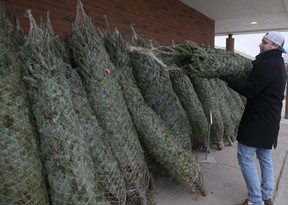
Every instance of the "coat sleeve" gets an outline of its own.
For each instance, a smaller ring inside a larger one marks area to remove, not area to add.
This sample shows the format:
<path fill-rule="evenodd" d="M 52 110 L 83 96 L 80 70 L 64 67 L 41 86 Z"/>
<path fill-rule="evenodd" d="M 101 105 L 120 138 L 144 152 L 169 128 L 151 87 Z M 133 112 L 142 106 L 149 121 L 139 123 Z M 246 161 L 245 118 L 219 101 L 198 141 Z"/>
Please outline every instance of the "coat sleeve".
<path fill-rule="evenodd" d="M 248 98 L 249 98 L 253 97 L 257 95 L 272 81 L 273 77 L 273 72 L 271 72 L 273 68 L 268 62 L 261 62 L 254 66 L 250 75 L 249 79 L 246 81 L 241 80 L 234 78 L 227 80 L 228 86 L 240 94 Z"/>

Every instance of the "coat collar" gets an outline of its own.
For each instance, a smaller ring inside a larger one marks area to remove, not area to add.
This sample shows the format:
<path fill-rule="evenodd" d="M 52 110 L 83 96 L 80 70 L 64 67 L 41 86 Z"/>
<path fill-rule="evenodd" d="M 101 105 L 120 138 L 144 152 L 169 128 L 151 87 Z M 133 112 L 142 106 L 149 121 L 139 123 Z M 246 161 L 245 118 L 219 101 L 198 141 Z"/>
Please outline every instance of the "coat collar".
<path fill-rule="evenodd" d="M 271 49 L 273 50 L 269 50 L 264 52 L 257 55 L 255 60 L 252 62 L 254 63 L 270 57 L 274 57 L 277 56 L 281 57 L 282 56 L 282 52 L 280 50 L 276 49 Z"/>

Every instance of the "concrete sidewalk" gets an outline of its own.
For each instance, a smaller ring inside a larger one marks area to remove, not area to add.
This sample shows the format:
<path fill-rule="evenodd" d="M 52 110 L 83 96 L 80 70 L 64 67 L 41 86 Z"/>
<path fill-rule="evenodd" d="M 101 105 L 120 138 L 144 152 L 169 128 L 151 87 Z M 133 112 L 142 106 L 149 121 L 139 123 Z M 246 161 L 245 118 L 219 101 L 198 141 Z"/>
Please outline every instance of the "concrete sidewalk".
<path fill-rule="evenodd" d="M 222 151 L 212 150 L 208 155 L 209 163 L 200 163 L 203 174 L 205 187 L 207 191 L 207 196 L 203 197 L 197 192 L 193 193 L 182 186 L 174 184 L 168 177 L 159 177 L 155 178 L 156 188 L 155 200 L 157 205 L 233 205 L 239 203 L 244 199 L 247 198 L 247 193 L 246 186 L 239 167 L 236 154 L 237 148 L 237 142 L 234 142 L 232 146 L 225 146 Z M 275 175 L 275 182 L 274 205 L 288 205 L 288 161 L 287 157 L 288 151 L 288 120 L 284 118 L 284 110 L 280 126 L 279 137 L 277 149 L 273 149 L 273 159 Z M 260 174 L 259 165 L 258 170 Z"/>

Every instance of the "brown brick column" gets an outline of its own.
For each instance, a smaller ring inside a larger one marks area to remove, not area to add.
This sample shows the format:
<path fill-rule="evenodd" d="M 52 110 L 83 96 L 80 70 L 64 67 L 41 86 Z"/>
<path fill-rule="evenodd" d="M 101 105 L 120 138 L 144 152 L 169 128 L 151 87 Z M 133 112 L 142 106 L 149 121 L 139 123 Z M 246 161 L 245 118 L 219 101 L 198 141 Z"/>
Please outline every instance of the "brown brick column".
<path fill-rule="evenodd" d="M 228 50 L 234 52 L 234 38 L 232 38 L 232 34 L 228 34 L 228 38 L 226 38 L 226 50 Z"/>

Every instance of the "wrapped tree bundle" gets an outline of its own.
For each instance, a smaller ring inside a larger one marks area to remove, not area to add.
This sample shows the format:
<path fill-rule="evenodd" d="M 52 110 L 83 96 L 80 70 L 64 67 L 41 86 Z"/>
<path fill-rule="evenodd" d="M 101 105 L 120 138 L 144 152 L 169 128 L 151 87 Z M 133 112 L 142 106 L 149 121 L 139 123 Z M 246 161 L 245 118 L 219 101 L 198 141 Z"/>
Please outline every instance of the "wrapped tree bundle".
<path fill-rule="evenodd" d="M 110 60 L 103 43 L 102 39 L 96 29 L 90 18 L 86 14 L 80 1 L 79 0 L 77 8 L 77 14 L 75 22 L 73 23 L 69 42 L 72 53 L 77 69 L 83 80 L 83 84 L 87 93 L 88 98 L 92 108 L 101 126 L 109 135 L 106 139 L 110 146 L 114 156 L 117 160 L 126 183 L 126 186 L 129 196 L 138 196 L 147 189 L 149 180 L 148 171 L 141 145 L 138 138 L 137 132 L 130 116 L 118 81 L 119 79 L 118 74 Z"/>
<path fill-rule="evenodd" d="M 118 204 L 120 205 L 125 204 L 126 200 L 126 187 L 125 182 L 120 170 L 118 163 L 114 157 L 110 146 L 105 144 L 103 140 L 108 137 L 107 133 L 102 129 L 98 121 L 94 115 L 91 107 L 88 101 L 88 99 L 79 75 L 75 69 L 73 69 L 69 66 L 67 68 L 66 75 L 69 82 L 70 87 L 72 94 L 72 100 L 75 112 L 77 113 L 81 124 L 88 138 L 95 170 L 96 170 L 98 178 L 98 183 L 102 188 L 105 192 L 105 197 L 114 205 Z"/>
<path fill-rule="evenodd" d="M 21 53 L 25 66 L 26 70 L 24 78 L 29 88 L 28 92 L 40 137 L 40 145 L 47 174 L 49 184 L 51 200 L 53 204 L 87 204 L 108 205 L 109 203 L 104 197 L 103 191 L 98 187 L 93 166 L 93 161 L 89 151 L 88 140 L 84 130 L 73 107 L 70 88 L 65 73 L 66 65 L 58 55 L 55 55 L 55 48 L 51 48 L 53 39 L 48 31 L 38 27 L 30 11 L 27 12 L 30 22 L 30 29 L 27 41 L 21 49 Z"/>
<path fill-rule="evenodd" d="M 224 145 L 223 144 L 223 136 L 224 130 L 223 119 L 221 115 L 218 103 L 214 95 L 215 95 L 213 89 L 210 84 L 208 79 L 204 78 L 200 78 L 195 76 L 190 76 L 190 78 L 192 82 L 198 97 L 202 104 L 205 113 L 208 119 L 210 111 L 211 111 L 212 115 L 211 136 L 210 137 L 212 143 L 217 144 L 220 146 Z"/>
<path fill-rule="evenodd" d="M 195 75 L 199 77 L 212 78 L 217 78 L 223 75 L 232 75 L 238 78 L 245 79 L 249 76 L 252 68 L 252 61 L 236 53 L 221 49 L 217 49 L 208 47 L 200 46 L 197 45 L 191 41 L 187 41 L 185 44 L 181 44 L 169 46 L 161 46 L 154 49 L 150 52 L 160 61 L 168 67 L 173 68 L 173 64 L 179 67 L 179 64 L 181 64 L 181 68 L 188 74 Z M 142 52 L 148 52 L 147 50 Z"/>
<path fill-rule="evenodd" d="M 21 62 L 17 53 L 17 48 L 13 43 L 11 37 L 13 28 L 5 18 L 4 8 L 0 4 L 0 204 L 10 205 L 14 204 L 25 205 L 37 205 L 39 204 L 48 205 L 49 203 L 47 191 L 44 176 L 43 166 L 40 157 L 38 146 L 37 133 L 35 129 L 35 125 L 32 119 L 30 107 L 26 89 L 22 77 L 22 71 Z"/>
<path fill-rule="evenodd" d="M 121 34 L 117 31 L 113 32 L 109 30 L 109 31 L 105 33 L 105 46 L 114 65 L 119 70 L 122 77 L 121 80 L 121 84 L 125 100 L 129 109 L 131 116 L 139 134 L 139 137 L 141 142 L 149 154 L 166 173 L 176 182 L 186 186 L 191 189 L 196 186 L 199 188 L 203 195 L 205 195 L 203 184 L 201 180 L 201 172 L 196 160 L 193 156 L 190 151 L 185 150 L 175 138 L 167 126 L 150 106 L 146 102 L 141 93 L 134 76 L 130 56 L 127 45 Z"/>
<path fill-rule="evenodd" d="M 152 108 L 168 126 L 171 130 L 172 133 L 180 143 L 186 150 L 192 150 L 192 145 L 191 141 L 192 137 L 192 129 L 186 114 L 176 94 L 173 89 L 169 74 L 169 71 L 164 69 L 162 65 L 148 55 L 142 53 L 137 51 L 137 49 L 133 49 L 131 53 L 132 64 L 135 78 L 144 98 L 147 102 Z M 134 32 L 133 41 L 133 46 L 138 47 L 145 48 L 150 47 L 148 42 L 139 36 Z"/>
<path fill-rule="evenodd" d="M 81 79 L 77 71 L 71 67 L 68 53 L 64 45 L 56 35 L 55 37 L 52 27 L 49 16 L 48 12 L 46 22 L 42 22 L 43 26 L 52 38 L 53 37 L 50 43 L 52 49 L 54 49 L 54 54 L 68 63 L 66 67 L 66 74 L 72 95 L 71 96 L 73 107 L 88 138 L 88 143 L 90 146 L 90 150 L 94 164 L 98 184 L 104 192 L 107 199 L 114 205 L 118 204 L 121 205 L 126 203 L 126 188 L 124 179 L 120 171 L 118 163 L 113 155 L 110 147 L 104 143 L 103 139 L 107 138 L 107 134 L 101 127 L 92 110 L 88 100 L 86 92 L 81 81 Z"/>
<path fill-rule="evenodd" d="M 153 48 L 137 48 L 137 51 L 145 54 L 149 55 L 165 68 L 171 70 L 181 70 L 185 73 L 191 78 L 196 79 L 196 77 L 207 78 L 217 78 L 224 75 L 232 75 L 238 78 L 245 80 L 250 74 L 252 67 L 252 61 L 238 54 L 228 51 L 207 47 L 197 45 L 191 41 L 188 41 L 184 44 L 173 45 L 167 46 L 161 46 Z M 221 135 L 221 131 L 223 128 L 223 123 L 221 123 L 215 127 L 215 123 L 211 128 L 211 132 L 217 131 L 219 136 Z M 236 98 L 236 103 L 245 104 L 245 99 L 234 92 L 233 94 Z M 207 95 L 207 97 L 203 97 L 202 100 L 207 99 L 212 96 L 205 93 L 205 89 L 201 90 L 196 93 L 203 92 L 199 95 Z M 216 116 L 219 116 L 219 111 L 216 110 Z M 221 137 L 217 137 L 221 142 Z M 239 101 L 239 96 L 242 101 L 244 102 Z M 195 90 L 199 90 L 199 88 L 195 88 Z M 206 115 L 207 113 L 206 109 L 205 111 Z M 234 114 L 238 116 L 238 113 Z M 218 129 L 215 128 L 218 126 Z M 215 132 L 214 135 L 215 138 Z"/>
<path fill-rule="evenodd" d="M 227 143 L 231 144 L 232 140 L 233 135 L 234 136 L 237 123 L 234 119 L 233 117 L 233 113 L 238 111 L 234 111 L 230 106 L 231 102 L 229 102 L 234 100 L 229 98 L 232 96 L 229 92 L 227 93 L 225 89 L 224 85 L 216 81 L 222 81 L 218 79 L 210 79 L 209 81 L 212 88 L 213 88 L 215 101 L 217 102 L 223 121 L 224 130 L 223 137 L 224 142 Z M 231 96 L 228 96 L 226 95 L 230 95 Z M 236 109 L 238 108 L 233 108 Z"/>
<path fill-rule="evenodd" d="M 179 99 L 186 113 L 191 126 L 192 127 L 193 135 L 192 143 L 201 144 L 206 144 L 207 140 L 208 132 L 208 124 L 206 116 L 201 103 L 199 99 L 192 83 L 188 76 L 181 70 L 176 70 L 176 69 L 170 71 L 170 75 L 173 88 Z"/>
<path fill-rule="evenodd" d="M 223 96 L 225 100 L 227 105 L 230 109 L 231 115 L 231 119 L 235 125 L 235 129 L 237 129 L 238 125 L 239 125 L 242 114 L 244 110 L 244 106 L 240 96 L 239 94 L 227 86 L 226 83 L 221 80 L 217 79 L 215 79 L 216 83 L 217 83 L 220 90 L 223 94 L 225 96 Z"/>
<path fill-rule="evenodd" d="M 233 98 L 235 101 L 240 110 L 241 114 L 241 116 L 243 112 L 245 107 L 246 101 L 246 97 L 243 96 L 238 94 L 237 92 L 232 89 L 233 88 L 228 87 L 228 89 L 233 97 Z"/>
<path fill-rule="evenodd" d="M 229 101 L 231 102 L 230 106 L 232 106 L 236 108 L 237 109 L 233 110 L 235 117 L 236 115 L 237 124 L 236 128 L 238 128 L 242 115 L 244 111 L 246 102 L 246 98 L 244 96 L 240 95 L 235 91 L 231 88 L 226 85 L 227 88 L 230 94 L 233 101 Z"/>

